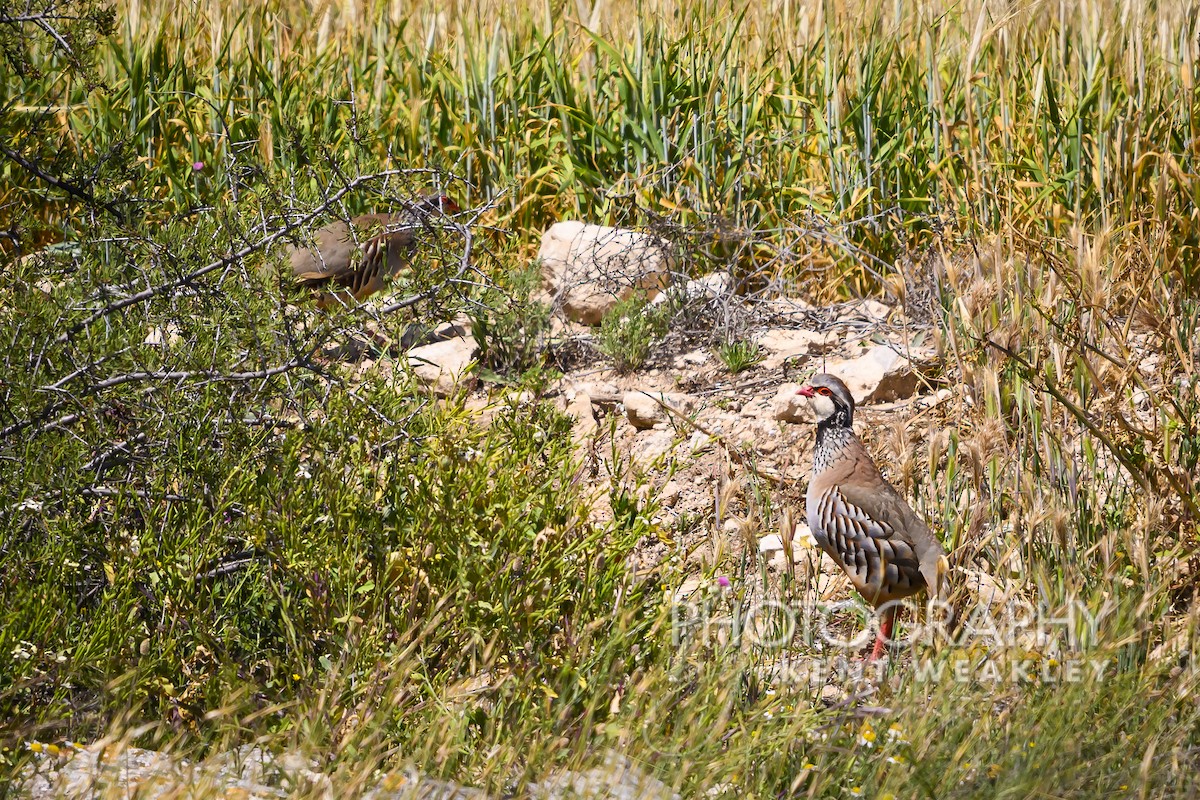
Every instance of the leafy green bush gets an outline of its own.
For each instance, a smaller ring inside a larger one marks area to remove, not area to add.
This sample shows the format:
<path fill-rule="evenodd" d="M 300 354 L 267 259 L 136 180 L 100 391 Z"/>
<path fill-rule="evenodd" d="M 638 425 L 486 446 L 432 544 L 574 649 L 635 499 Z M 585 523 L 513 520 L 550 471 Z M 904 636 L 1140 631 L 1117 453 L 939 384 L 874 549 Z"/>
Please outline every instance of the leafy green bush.
<path fill-rule="evenodd" d="M 65 495 L 39 504 L 27 496 L 23 506 L 9 490 L 1 502 L 21 507 L 0 558 L 0 581 L 12 612 L 0 635 L 0 712 L 9 720 L 68 719 L 79 702 L 114 709 L 134 702 L 150 715 L 196 721 L 232 692 L 250 685 L 281 701 L 325 680 L 334 660 L 349 658 L 346 669 L 362 670 L 411 650 L 431 674 L 446 681 L 480 663 L 517 671 L 557 668 L 575 644 L 565 632 L 611 610 L 618 593 L 631 590 L 622 566 L 631 547 L 647 530 L 632 516 L 602 527 L 588 523 L 585 499 L 573 481 L 569 419 L 546 404 L 513 405 L 484 431 L 458 403 L 435 405 L 368 381 L 352 391 L 334 388 L 312 424 L 274 431 L 257 421 L 227 421 L 220 431 L 181 414 L 171 450 L 148 468 L 145 497 L 131 485 L 102 497 Z M 42 466 L 28 476 L 35 487 L 57 468 L 62 448 L 49 448 Z"/>
<path fill-rule="evenodd" d="M 611 359 L 618 372 L 626 373 L 636 370 L 645 364 L 654 341 L 666 333 L 671 313 L 669 304 L 649 305 L 644 295 L 634 294 L 616 304 L 605 316 L 601 323 L 598 334 L 598 350 Z"/>

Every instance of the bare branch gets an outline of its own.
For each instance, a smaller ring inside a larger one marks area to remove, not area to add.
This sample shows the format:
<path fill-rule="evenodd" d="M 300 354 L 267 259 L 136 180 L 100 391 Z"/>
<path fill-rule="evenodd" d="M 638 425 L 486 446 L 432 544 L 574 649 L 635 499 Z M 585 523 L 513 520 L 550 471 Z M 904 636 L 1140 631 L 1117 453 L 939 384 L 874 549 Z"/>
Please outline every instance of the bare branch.
<path fill-rule="evenodd" d="M 116 204 L 109 201 L 100 201 L 87 189 L 67 180 L 50 174 L 17 152 L 0 143 L 0 153 L 29 173 L 41 180 L 92 206 L 100 208 L 108 212 L 120 223 L 125 223 L 126 215 Z"/>
<path fill-rule="evenodd" d="M 124 384 L 147 381 L 184 381 L 203 377 L 209 382 L 238 382 L 269 378 L 300 367 L 312 366 L 311 354 L 271 368 L 250 372 L 223 373 L 215 370 L 201 370 L 134 372 L 115 376 L 88 387 L 87 394 L 92 394 L 110 388 Z"/>

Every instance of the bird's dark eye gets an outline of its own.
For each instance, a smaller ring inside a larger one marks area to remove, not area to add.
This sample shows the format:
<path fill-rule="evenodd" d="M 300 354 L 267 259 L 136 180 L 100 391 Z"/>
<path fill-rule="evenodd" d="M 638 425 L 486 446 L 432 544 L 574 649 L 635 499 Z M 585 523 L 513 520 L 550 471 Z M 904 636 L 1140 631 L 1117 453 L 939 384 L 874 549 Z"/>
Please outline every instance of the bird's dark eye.
<path fill-rule="evenodd" d="M 818 393 L 825 396 L 831 396 L 832 392 L 829 388 L 825 387 L 821 387 L 817 389 Z"/>

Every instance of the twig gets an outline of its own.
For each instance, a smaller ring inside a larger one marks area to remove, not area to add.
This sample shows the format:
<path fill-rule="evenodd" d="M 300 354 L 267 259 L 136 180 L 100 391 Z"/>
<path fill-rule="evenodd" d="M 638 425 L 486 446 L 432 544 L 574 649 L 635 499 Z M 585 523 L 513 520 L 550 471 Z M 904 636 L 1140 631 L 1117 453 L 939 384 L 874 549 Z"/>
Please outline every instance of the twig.
<path fill-rule="evenodd" d="M 60 417 L 45 424 L 39 428 L 35 435 L 55 427 L 72 424 L 80 419 L 81 415 L 77 413 L 72 413 Z M 0 439 L 6 438 L 13 434 L 17 433 L 34 424 L 34 420 L 24 420 L 0 430 Z M 49 416 L 63 407 L 66 403 L 59 403 L 45 410 L 41 417 Z"/>
<path fill-rule="evenodd" d="M 82 466 L 81 470 L 85 472 L 94 469 L 99 469 L 107 465 L 107 462 L 118 453 L 129 453 L 131 445 L 144 443 L 147 438 L 147 434 L 143 432 L 128 440 L 117 443 L 92 459 Z"/>
<path fill-rule="evenodd" d="M 195 575 L 195 580 L 207 580 L 236 572 L 257 561 L 265 560 L 265 554 L 243 551 L 220 559 L 216 566 L 204 572 Z"/>
<path fill-rule="evenodd" d="M 34 176 L 56 188 L 63 190 L 68 194 L 89 204 L 104 209 L 114 216 L 119 223 L 124 224 L 127 218 L 124 212 L 114 202 L 98 200 L 90 191 L 71 182 L 53 175 L 47 172 L 12 149 L 0 144 L 0 153 Z"/>
<path fill-rule="evenodd" d="M 104 390 L 125 384 L 148 381 L 181 381 L 196 378 L 204 378 L 213 383 L 240 382 L 270 378 L 302 367 L 318 371 L 318 367 L 311 361 L 316 348 L 312 352 L 298 357 L 284 364 L 258 371 L 225 373 L 214 370 L 202 370 L 135 372 L 116 376 L 84 388 L 72 399 L 76 402 L 82 398 L 94 395 Z M 44 419 L 69 404 L 64 401 L 49 405 L 38 417 L 11 424 L 0 431 L 0 440 L 21 432 L 35 424 L 37 419 Z M 35 437 L 53 428 L 72 424 L 81 418 L 80 413 L 71 413 L 38 426 L 30 436 Z"/>
<path fill-rule="evenodd" d="M 153 380 L 166 380 L 181 381 L 200 377 L 216 383 L 227 382 L 240 382 L 268 378 L 312 363 L 310 354 L 271 368 L 252 372 L 223 373 L 213 370 L 201 370 L 138 372 L 128 373 L 110 378 L 88 387 L 87 394 L 93 394 L 102 390 L 129 383 Z"/>
<path fill-rule="evenodd" d="M 79 490 L 79 494 L 88 496 L 107 497 L 126 495 L 131 495 L 143 499 L 162 500 L 176 502 L 191 502 L 193 499 L 180 495 L 171 493 L 160 495 L 155 495 L 143 490 L 130 489 L 126 488 L 118 489 L 102 486 L 92 486 Z M 66 492 L 59 492 L 60 495 Z"/>

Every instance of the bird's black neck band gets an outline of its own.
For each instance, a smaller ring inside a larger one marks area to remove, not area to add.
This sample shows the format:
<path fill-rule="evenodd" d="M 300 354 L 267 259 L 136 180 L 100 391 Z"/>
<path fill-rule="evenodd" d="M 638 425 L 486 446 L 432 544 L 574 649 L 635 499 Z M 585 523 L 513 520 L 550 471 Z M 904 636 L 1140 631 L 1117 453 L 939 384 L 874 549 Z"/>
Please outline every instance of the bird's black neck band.
<path fill-rule="evenodd" d="M 819 422 L 817 428 L 816 440 L 819 445 L 831 432 L 836 434 L 841 431 L 852 429 L 852 423 L 851 416 L 842 408 L 838 407 L 831 416 Z"/>

